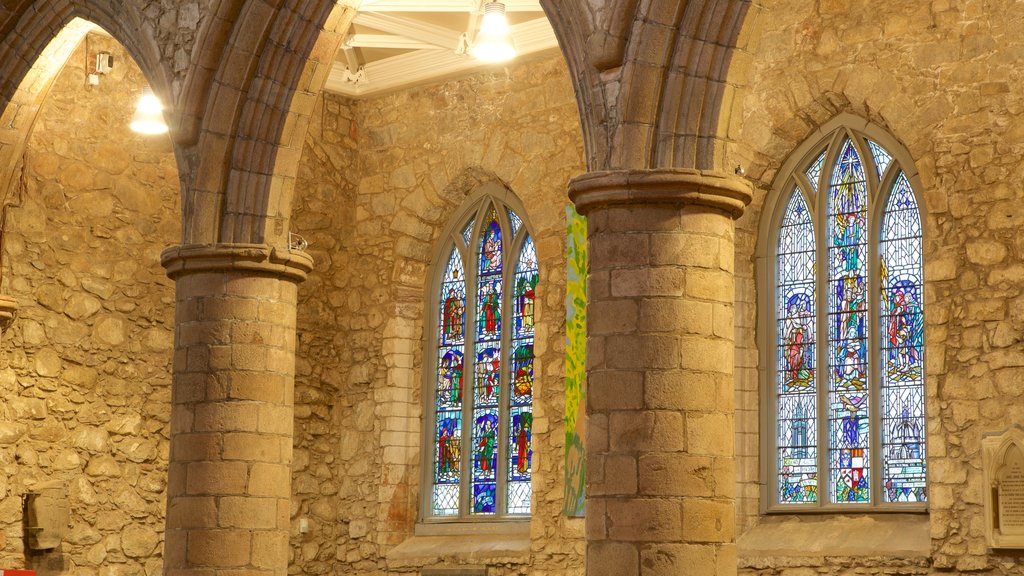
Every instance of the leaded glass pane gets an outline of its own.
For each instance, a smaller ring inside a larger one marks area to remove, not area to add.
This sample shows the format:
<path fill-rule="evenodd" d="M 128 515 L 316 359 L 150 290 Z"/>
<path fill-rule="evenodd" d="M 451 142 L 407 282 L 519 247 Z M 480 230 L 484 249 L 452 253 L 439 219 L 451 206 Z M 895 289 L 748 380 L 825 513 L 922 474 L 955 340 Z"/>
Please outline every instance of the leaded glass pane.
<path fill-rule="evenodd" d="M 457 515 L 459 510 L 459 500 L 461 429 L 462 391 L 463 387 L 465 323 L 465 304 L 466 292 L 463 261 L 457 248 L 452 248 L 441 285 L 439 306 L 437 384 L 435 390 L 434 455 L 434 487 L 432 503 L 433 513 L 437 515 Z"/>
<path fill-rule="evenodd" d="M 534 374 L 534 325 L 535 291 L 539 278 L 535 245 L 528 235 L 518 256 L 515 271 L 512 302 L 513 312 L 510 369 L 509 420 L 508 481 L 507 507 L 510 514 L 525 514 L 530 512 L 530 492 L 532 449 L 532 409 Z"/>
<path fill-rule="evenodd" d="M 777 434 L 779 482 L 779 502 L 784 503 L 813 502 L 817 500 L 817 464 L 816 435 L 817 423 L 815 340 L 816 309 L 815 300 L 815 250 L 814 229 L 810 214 L 800 191 L 796 189 L 792 192 L 780 231 L 777 264 L 777 288 L 778 347 L 777 364 L 779 388 L 777 394 Z"/>
<path fill-rule="evenodd" d="M 474 230 L 475 221 L 471 220 L 471 221 L 467 223 L 462 232 L 462 236 L 466 244 L 469 245 L 471 244 L 473 230 Z"/>
<path fill-rule="evenodd" d="M 883 487 L 883 499 L 887 502 L 926 502 L 925 427 L 923 389 L 923 303 L 921 222 L 916 201 L 905 174 L 899 173 L 883 214 L 879 251 L 880 259 L 879 268 L 881 287 L 881 357 L 883 364 L 881 371 Z"/>
<path fill-rule="evenodd" d="M 464 340 L 466 290 L 464 269 L 461 256 L 458 249 L 453 248 L 449 260 L 441 289 L 442 296 L 441 301 L 439 333 L 440 346 L 461 344 Z"/>
<path fill-rule="evenodd" d="M 512 235 L 513 237 L 517 235 L 522 224 L 521 219 L 510 209 L 508 209 L 507 212 L 512 228 Z"/>
<path fill-rule="evenodd" d="M 819 182 L 824 164 L 826 153 L 824 150 L 805 173 L 811 184 L 814 192 L 817 192 L 819 186 Z"/>
<path fill-rule="evenodd" d="M 834 166 L 828 193 L 827 230 L 829 358 L 828 418 L 829 443 L 830 493 L 833 502 L 861 503 L 870 501 L 870 460 L 869 389 L 867 363 L 867 259 L 866 232 L 867 200 L 866 177 L 862 162 L 851 140 L 846 139 Z"/>
<path fill-rule="evenodd" d="M 472 513 L 477 514 L 494 514 L 496 510 L 496 493 L 498 437 L 498 408 L 479 408 L 474 410 L 474 417 L 473 436 L 474 448 L 472 464 Z"/>
<path fill-rule="evenodd" d="M 868 140 L 868 144 L 874 161 L 879 178 L 881 178 L 892 159 L 891 155 L 887 151 L 874 141 Z"/>

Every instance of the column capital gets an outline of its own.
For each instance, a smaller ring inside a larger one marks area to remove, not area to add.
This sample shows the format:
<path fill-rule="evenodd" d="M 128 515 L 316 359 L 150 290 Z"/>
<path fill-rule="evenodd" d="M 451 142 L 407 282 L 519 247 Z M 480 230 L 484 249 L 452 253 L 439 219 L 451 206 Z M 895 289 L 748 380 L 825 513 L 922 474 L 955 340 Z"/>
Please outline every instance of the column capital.
<path fill-rule="evenodd" d="M 216 272 L 245 272 L 257 275 L 277 277 L 298 283 L 304 281 L 313 268 L 313 258 L 304 252 L 287 250 L 262 244 L 246 244 L 227 243 L 223 244 L 196 244 L 173 246 L 166 249 L 161 253 L 161 264 L 166 270 L 167 276 L 174 280 L 189 274 Z"/>
<path fill-rule="evenodd" d="M 693 169 L 670 168 L 666 169 L 603 171 L 586 173 L 572 180 L 569 185 L 569 196 L 576 206 L 577 211 L 584 214 L 597 207 L 613 205 L 682 204 L 702 205 L 721 210 L 738 219 L 752 199 L 752 185 L 744 178 L 719 172 Z"/>

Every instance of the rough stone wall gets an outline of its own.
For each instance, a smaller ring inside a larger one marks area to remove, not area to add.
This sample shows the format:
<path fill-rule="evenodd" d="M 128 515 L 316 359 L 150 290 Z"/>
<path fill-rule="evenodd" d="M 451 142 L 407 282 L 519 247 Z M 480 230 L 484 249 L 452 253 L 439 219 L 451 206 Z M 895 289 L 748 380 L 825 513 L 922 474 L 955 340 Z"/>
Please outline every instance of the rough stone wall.
<path fill-rule="evenodd" d="M 345 511 L 361 500 L 372 500 L 375 494 L 344 471 L 357 470 L 373 457 L 362 438 L 373 431 L 372 398 L 366 382 L 355 383 L 347 377 L 351 368 L 369 360 L 366 356 L 357 356 L 347 336 L 353 324 L 359 325 L 351 311 L 360 308 L 350 306 L 350 298 L 359 298 L 362 291 L 352 287 L 361 281 L 359 274 L 352 274 L 351 261 L 354 242 L 356 175 L 356 130 L 351 101 L 325 93 L 316 104 L 299 167 L 293 229 L 309 243 L 308 251 L 314 258 L 317 265 L 306 281 L 299 285 L 298 322 L 298 342 L 296 356 L 295 429 L 293 463 L 292 550 L 289 572 L 299 574 L 333 573 L 338 562 L 362 559 L 336 556 L 338 542 L 362 536 L 360 525 L 352 526 L 344 521 Z M 304 518 L 310 528 L 306 534 L 299 533 L 299 524 Z"/>
<path fill-rule="evenodd" d="M 173 286 L 158 263 L 160 250 L 179 239 L 178 176 L 168 137 L 135 136 L 127 126 L 145 79 L 120 46 L 106 35 L 91 34 L 87 37 L 90 53 L 102 49 L 114 54 L 115 69 L 94 88 L 85 82 L 85 42 L 75 51 L 51 89 L 29 140 L 14 205 L 8 207 L 3 240 L 3 292 L 19 300 L 18 319 L 3 337 L 4 353 L 0 358 L 0 535 L 0 567 L 33 566 L 41 575 L 160 574 L 164 514 L 173 327 Z M 53 480 L 67 490 L 72 522 L 58 550 L 24 557 L 21 499 L 26 492 Z"/>
<path fill-rule="evenodd" d="M 307 236 L 318 262 L 312 280 L 300 288 L 300 348 L 297 390 L 308 390 L 309 398 L 297 397 L 297 464 L 308 447 L 331 437 L 335 459 L 296 472 L 297 491 L 309 483 L 293 512 L 316 514 L 313 482 L 338 490 L 330 496 L 337 525 L 325 534 L 310 534 L 293 544 L 297 559 L 316 554 L 339 573 L 405 574 L 439 561 L 437 557 L 387 562 L 384 555 L 412 535 L 419 505 L 424 300 L 436 244 L 449 219 L 475 187 L 487 181 L 502 181 L 522 199 L 535 234 L 541 271 L 541 293 L 537 313 L 534 498 L 530 557 L 495 559 L 491 574 L 569 574 L 582 572 L 582 522 L 560 516 L 563 491 L 563 388 L 566 183 L 584 169 L 577 111 L 563 60 L 554 55 L 523 61 L 502 71 L 487 72 L 348 105 L 328 96 L 320 135 L 315 119 L 304 155 L 338 155 L 311 173 L 302 168 L 298 197 L 309 196 L 316 181 L 315 201 L 302 200 L 296 211 L 296 229 Z M 298 430 L 315 422 L 318 429 L 331 428 L 321 440 Z M 355 191 L 349 156 L 352 146 L 358 147 Z M 310 417 L 299 404 L 312 404 Z M 445 563 L 470 561 L 456 556 Z"/>
<path fill-rule="evenodd" d="M 887 128 L 910 150 L 924 188 L 927 397 L 931 556 L 924 568 L 965 572 L 1021 573 L 1020 558 L 985 551 L 980 439 L 985 432 L 1000 431 L 1024 418 L 1021 383 L 1024 379 L 1024 237 L 1018 231 L 1024 223 L 1024 194 L 1019 184 L 1024 173 L 1024 130 L 1018 118 L 1024 107 L 1024 89 L 1017 60 L 1024 47 L 1019 31 L 1024 23 L 1024 5 L 1010 1 L 939 0 L 932 2 L 861 3 L 844 0 L 825 0 L 811 4 L 794 0 L 778 0 L 752 12 L 749 24 L 761 38 L 750 60 L 749 76 L 735 81 L 748 84 L 742 99 L 743 114 L 727 164 L 743 164 L 760 192 L 737 228 L 737 314 L 738 448 L 741 460 L 740 526 L 756 524 L 758 505 L 758 407 L 755 252 L 763 199 L 782 162 L 815 128 L 841 111 L 854 113 Z M 908 568 L 887 560 L 842 559 L 843 547 L 837 544 L 829 557 L 813 559 L 812 572 L 922 571 L 920 562 Z M 748 564 L 743 572 L 790 573 L 766 560 Z"/>

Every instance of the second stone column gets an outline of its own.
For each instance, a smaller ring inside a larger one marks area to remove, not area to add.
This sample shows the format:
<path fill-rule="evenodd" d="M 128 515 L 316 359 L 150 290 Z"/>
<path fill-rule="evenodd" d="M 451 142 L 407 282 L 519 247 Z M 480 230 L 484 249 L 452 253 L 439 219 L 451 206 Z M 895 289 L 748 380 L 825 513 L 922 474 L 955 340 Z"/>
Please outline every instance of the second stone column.
<path fill-rule="evenodd" d="M 312 260 L 302 253 L 281 253 L 270 247 L 255 245 L 178 246 L 165 251 L 161 259 L 171 278 L 176 280 L 176 331 L 172 401 L 171 450 L 168 477 L 168 503 L 164 561 L 167 576 L 287 575 L 292 451 L 295 330 L 297 285 L 311 269 Z"/>
<path fill-rule="evenodd" d="M 569 192 L 579 211 L 588 217 L 589 254 L 587 487 L 587 576 L 731 575 L 736 573 L 733 384 L 734 220 L 750 200 L 750 185 L 736 178 L 692 170 L 590 173 L 575 179 Z"/>

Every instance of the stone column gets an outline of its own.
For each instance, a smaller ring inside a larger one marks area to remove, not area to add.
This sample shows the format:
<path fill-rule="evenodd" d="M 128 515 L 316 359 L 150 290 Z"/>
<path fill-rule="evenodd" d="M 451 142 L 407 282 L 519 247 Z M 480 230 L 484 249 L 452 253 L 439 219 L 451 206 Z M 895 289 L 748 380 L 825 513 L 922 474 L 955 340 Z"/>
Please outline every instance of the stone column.
<path fill-rule="evenodd" d="M 727 576 L 736 574 L 735 513 L 733 276 L 734 222 L 752 196 L 749 184 L 737 178 L 692 169 L 588 173 L 570 183 L 570 197 L 588 218 L 589 274 L 586 498 L 587 576 Z"/>
<path fill-rule="evenodd" d="M 297 285 L 312 268 L 312 260 L 306 254 L 282 252 L 263 245 L 178 246 L 165 250 L 160 260 L 176 283 L 176 326 L 164 570 L 167 576 L 287 575 L 293 426 L 294 357 Z"/>

